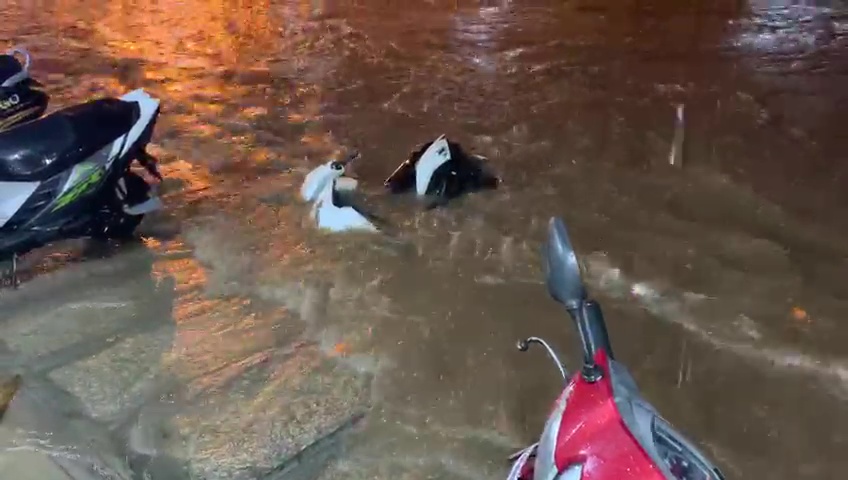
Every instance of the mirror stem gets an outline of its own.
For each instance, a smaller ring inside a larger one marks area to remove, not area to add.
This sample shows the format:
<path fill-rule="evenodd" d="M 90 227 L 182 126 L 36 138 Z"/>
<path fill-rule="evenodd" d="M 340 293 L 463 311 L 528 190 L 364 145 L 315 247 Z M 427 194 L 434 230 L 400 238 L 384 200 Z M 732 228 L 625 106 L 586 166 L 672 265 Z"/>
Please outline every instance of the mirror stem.
<path fill-rule="evenodd" d="M 583 360 L 582 377 L 589 383 L 593 383 L 601 379 L 604 374 L 595 362 L 596 353 L 600 350 L 604 350 L 611 359 L 613 358 L 610 343 L 599 304 L 592 300 L 585 300 L 567 310 L 577 325 L 583 351 Z"/>
<path fill-rule="evenodd" d="M 591 335 L 589 335 L 594 346 L 594 351 L 601 349 L 605 351 L 609 359 L 614 360 L 614 356 L 609 337 L 604 317 L 599 303 L 593 300 L 588 300 L 585 304 L 585 315 L 588 320 Z"/>

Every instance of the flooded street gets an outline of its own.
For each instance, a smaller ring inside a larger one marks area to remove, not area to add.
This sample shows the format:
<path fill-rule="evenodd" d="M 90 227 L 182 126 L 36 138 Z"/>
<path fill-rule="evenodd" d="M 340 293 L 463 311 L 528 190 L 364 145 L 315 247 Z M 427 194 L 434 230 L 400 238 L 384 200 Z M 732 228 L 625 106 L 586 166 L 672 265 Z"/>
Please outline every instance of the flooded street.
<path fill-rule="evenodd" d="M 537 439 L 561 385 L 557 370 L 539 351 L 520 354 L 514 341 L 530 335 L 544 336 L 563 351 L 571 370 L 578 366 L 578 339 L 565 312 L 549 299 L 542 282 L 540 251 L 548 217 L 562 215 L 586 266 L 592 292 L 603 303 L 617 357 L 629 366 L 647 399 L 716 461 L 729 479 L 843 479 L 848 468 L 848 244 L 848 136 L 848 6 L 820 1 L 817 7 L 775 2 L 630 0 L 626 1 L 185 0 L 175 3 L 146 0 L 8 1 L 2 31 L 7 45 L 24 44 L 34 57 L 32 73 L 51 93 L 50 111 L 92 98 L 142 87 L 163 101 L 150 152 L 161 160 L 166 210 L 142 223 L 139 243 L 91 253 L 83 241 L 53 246 L 28 258 L 21 289 L 0 291 L 0 369 L 21 372 L 33 397 L 51 392 L 80 430 L 115 440 L 133 471 L 106 477 L 169 480 L 506 478 L 506 456 Z M 381 183 L 412 150 L 443 133 L 489 160 L 504 182 L 499 190 L 471 195 L 440 209 L 426 210 L 409 198 L 388 196 Z M 385 235 L 326 235 L 312 227 L 297 192 L 304 175 L 327 158 L 350 148 L 363 153 L 355 169 L 363 204 L 391 226 Z M 685 104 L 686 138 L 682 168 L 668 162 L 677 104 Z M 57 448 L 57 436 L 23 442 L 33 448 Z"/>

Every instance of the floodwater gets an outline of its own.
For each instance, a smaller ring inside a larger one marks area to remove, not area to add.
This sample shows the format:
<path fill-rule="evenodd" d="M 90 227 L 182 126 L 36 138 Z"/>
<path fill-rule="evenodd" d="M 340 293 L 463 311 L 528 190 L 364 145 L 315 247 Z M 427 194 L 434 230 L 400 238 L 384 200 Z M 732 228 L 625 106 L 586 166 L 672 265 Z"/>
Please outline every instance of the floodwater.
<path fill-rule="evenodd" d="M 570 368 L 577 368 L 577 340 L 565 313 L 545 296 L 539 254 L 547 218 L 562 215 L 584 260 L 592 292 L 604 305 L 616 355 L 628 365 L 648 398 L 734 479 L 843 479 L 848 468 L 848 282 L 848 215 L 848 88 L 848 12 L 836 2 L 648 1 L 336 1 L 237 0 L 129 1 L 6 1 L 2 31 L 8 44 L 25 44 L 34 56 L 33 74 L 49 87 L 53 108 L 142 86 L 163 100 L 162 116 L 150 151 L 162 160 L 167 211 L 146 219 L 139 243 L 92 254 L 76 241 L 32 254 L 23 287 L 0 294 L 0 365 L 52 383 L 78 398 L 81 412 L 121 439 L 136 473 L 157 479 L 360 478 L 504 478 L 507 454 L 535 439 L 562 383 L 542 352 L 518 353 L 514 341 L 526 335 L 544 335 L 564 352 Z M 469 196 L 444 208 L 425 211 L 411 199 L 387 197 L 381 182 L 416 146 L 443 133 L 487 158 L 504 181 L 500 190 Z M 353 147 L 363 154 L 356 169 L 364 204 L 392 226 L 386 235 L 324 235 L 312 228 L 295 193 L 304 174 L 329 156 Z M 675 105 L 685 104 L 686 129 L 683 165 L 669 166 Z"/>

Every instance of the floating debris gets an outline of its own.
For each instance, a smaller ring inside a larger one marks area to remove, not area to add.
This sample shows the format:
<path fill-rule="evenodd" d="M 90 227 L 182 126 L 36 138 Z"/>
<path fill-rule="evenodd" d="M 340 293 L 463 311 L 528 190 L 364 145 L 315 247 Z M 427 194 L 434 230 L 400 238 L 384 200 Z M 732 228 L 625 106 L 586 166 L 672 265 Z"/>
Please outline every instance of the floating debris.
<path fill-rule="evenodd" d="M 684 142 L 685 138 L 684 133 L 685 131 L 684 104 L 678 104 L 676 108 L 674 131 L 674 135 L 669 155 L 669 165 L 681 168 L 683 165 Z"/>

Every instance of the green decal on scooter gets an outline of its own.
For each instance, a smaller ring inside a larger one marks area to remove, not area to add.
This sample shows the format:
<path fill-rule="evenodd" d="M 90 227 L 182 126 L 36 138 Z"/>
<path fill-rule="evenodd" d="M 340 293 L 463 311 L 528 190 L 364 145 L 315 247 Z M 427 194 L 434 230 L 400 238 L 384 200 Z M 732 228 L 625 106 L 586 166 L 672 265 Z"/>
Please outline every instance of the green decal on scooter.
<path fill-rule="evenodd" d="M 89 192 L 91 188 L 97 185 L 104 175 L 105 169 L 96 165 L 95 167 L 89 167 L 90 173 L 84 178 L 74 185 L 58 198 L 52 212 L 60 209 L 75 201 L 81 196 Z M 86 175 L 84 171 L 80 176 Z"/>

